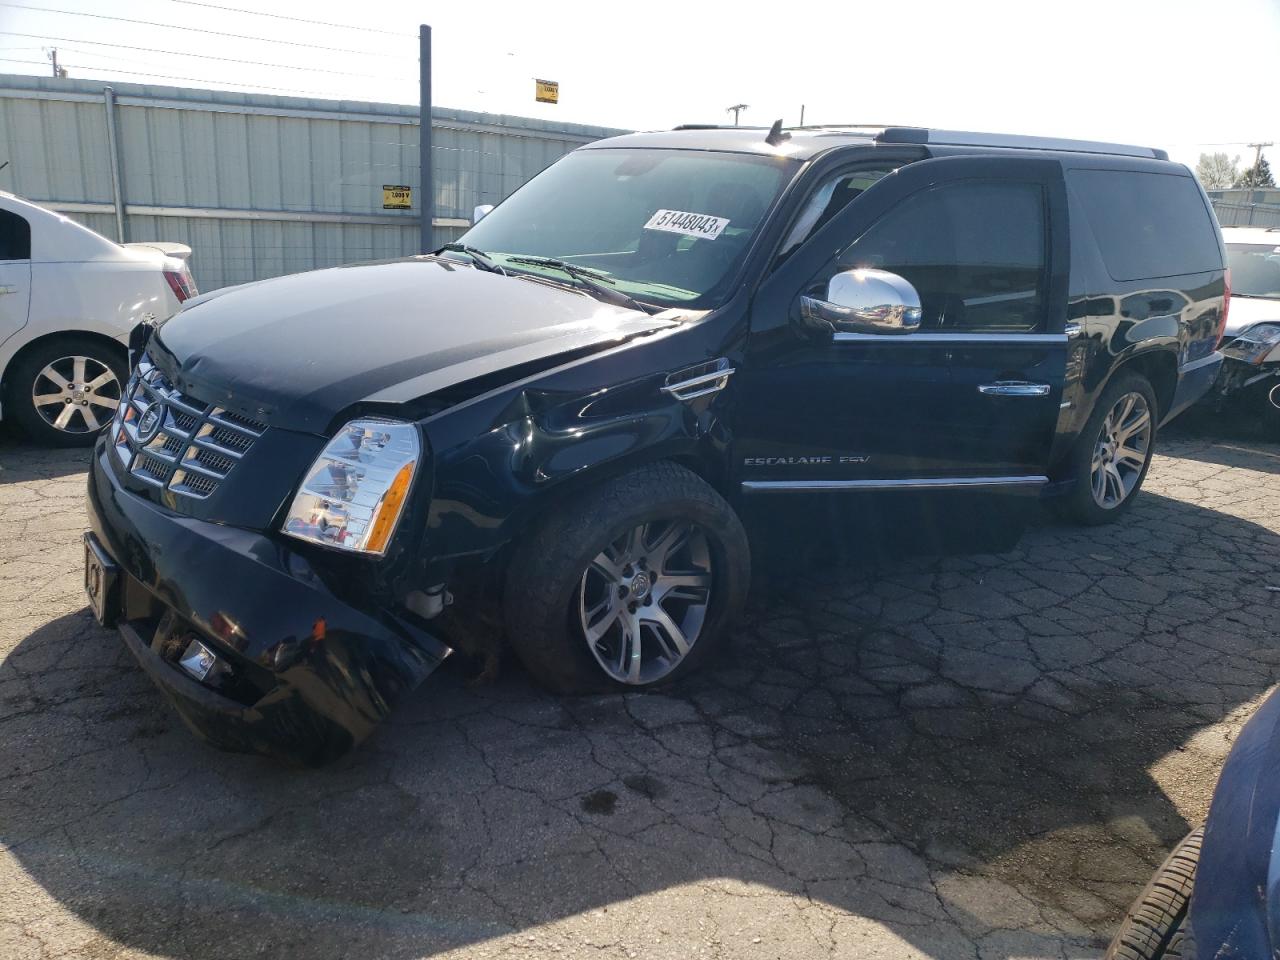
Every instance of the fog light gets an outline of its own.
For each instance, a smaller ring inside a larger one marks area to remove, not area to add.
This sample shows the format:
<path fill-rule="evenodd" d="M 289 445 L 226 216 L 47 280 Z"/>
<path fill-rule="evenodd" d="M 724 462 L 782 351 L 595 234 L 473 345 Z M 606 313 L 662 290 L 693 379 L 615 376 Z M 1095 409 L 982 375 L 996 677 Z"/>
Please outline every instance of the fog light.
<path fill-rule="evenodd" d="M 212 669 L 216 662 L 216 655 L 199 641 L 193 639 L 188 645 L 178 662 L 186 672 L 199 681 L 203 681 Z"/>

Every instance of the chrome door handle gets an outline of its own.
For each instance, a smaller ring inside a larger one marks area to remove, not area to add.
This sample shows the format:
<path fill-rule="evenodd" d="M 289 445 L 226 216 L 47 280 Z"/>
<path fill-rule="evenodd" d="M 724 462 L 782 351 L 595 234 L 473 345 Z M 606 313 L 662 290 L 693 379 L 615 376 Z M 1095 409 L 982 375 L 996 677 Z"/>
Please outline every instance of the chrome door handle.
<path fill-rule="evenodd" d="M 17 293 L 19 289 L 15 286 L 8 285 L 4 286 L 0 286 L 0 295 Z"/>
<path fill-rule="evenodd" d="M 1050 392 L 1050 385 L 1025 381 L 997 381 L 993 383 L 980 385 L 977 390 L 984 395 L 1014 397 L 1038 397 L 1047 396 Z"/>

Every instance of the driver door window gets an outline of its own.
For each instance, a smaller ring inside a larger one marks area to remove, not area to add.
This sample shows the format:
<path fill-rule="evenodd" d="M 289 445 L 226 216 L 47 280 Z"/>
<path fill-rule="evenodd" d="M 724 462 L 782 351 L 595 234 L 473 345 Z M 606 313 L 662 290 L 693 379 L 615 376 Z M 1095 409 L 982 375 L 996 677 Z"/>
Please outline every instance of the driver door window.
<path fill-rule="evenodd" d="M 843 210 L 845 206 L 883 177 L 892 172 L 894 168 L 845 170 L 831 177 L 811 194 L 781 246 L 777 261 L 781 262 L 818 230 Z"/>
<path fill-rule="evenodd" d="M 973 180 L 948 183 L 924 189 L 906 198 L 863 233 L 839 258 L 839 269 L 877 268 L 901 275 L 917 289 L 924 309 L 921 332 L 1028 332 L 1041 328 L 1045 314 L 1046 270 L 1046 237 L 1045 198 L 1041 186 L 1033 183 Z"/>

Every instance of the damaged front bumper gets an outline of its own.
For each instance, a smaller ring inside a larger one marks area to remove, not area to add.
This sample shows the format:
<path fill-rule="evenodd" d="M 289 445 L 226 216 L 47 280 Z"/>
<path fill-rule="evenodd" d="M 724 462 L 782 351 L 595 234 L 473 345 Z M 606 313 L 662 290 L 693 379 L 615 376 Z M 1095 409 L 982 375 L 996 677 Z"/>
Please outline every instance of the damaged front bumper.
<path fill-rule="evenodd" d="M 1265 410 L 1267 404 L 1276 409 L 1276 415 L 1280 415 L 1280 357 L 1260 363 L 1246 361 L 1227 353 L 1210 397 L 1219 412 L 1224 412 L 1241 403 L 1249 404 L 1256 398 Z"/>
<path fill-rule="evenodd" d="M 106 444 L 99 442 L 89 476 L 89 531 L 86 535 L 86 581 L 96 614 L 104 624 L 117 627 L 128 647 L 194 732 L 220 748 L 266 754 L 310 766 L 334 760 L 363 740 L 405 694 L 413 690 L 451 651 L 440 641 L 387 610 L 359 609 L 333 593 L 303 554 L 263 534 L 173 514 L 120 486 L 113 473 Z"/>
<path fill-rule="evenodd" d="M 1224 357 L 1222 369 L 1215 384 L 1215 393 L 1224 398 L 1254 391 L 1259 385 L 1280 380 L 1280 322 L 1265 322 L 1255 324 L 1223 344 L 1220 349 Z"/>

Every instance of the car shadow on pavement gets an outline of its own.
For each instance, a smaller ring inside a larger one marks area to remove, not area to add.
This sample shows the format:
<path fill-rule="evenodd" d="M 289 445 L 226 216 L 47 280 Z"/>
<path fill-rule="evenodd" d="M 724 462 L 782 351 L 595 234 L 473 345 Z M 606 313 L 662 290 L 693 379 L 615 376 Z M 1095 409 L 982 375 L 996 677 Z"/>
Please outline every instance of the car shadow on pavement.
<path fill-rule="evenodd" d="M 76 473 L 84 473 L 90 461 L 91 450 L 83 448 L 62 449 L 35 447 L 5 432 L 0 424 L 0 485 L 46 479 L 54 479 Z"/>
<path fill-rule="evenodd" d="M 537 956 L 596 947 L 600 956 L 716 956 L 901 955 L 910 947 L 933 958 L 1092 955 L 1168 847 L 1201 815 L 1235 723 L 1280 675 L 1275 629 L 1280 539 L 1273 529 L 1150 491 L 1121 524 L 1098 532 L 1037 521 L 1017 548 L 999 555 L 913 559 L 797 571 L 756 596 L 732 646 L 702 673 L 663 694 L 558 699 L 538 691 L 515 665 L 489 686 L 469 687 L 460 669 L 442 669 L 362 750 L 326 770 L 300 771 L 211 750 L 189 736 L 115 638 L 80 611 L 32 632 L 0 665 L 0 839 L 12 858 L 85 927 L 84 936 L 171 957 L 421 957 L 480 942 Z"/>
<path fill-rule="evenodd" d="M 1256 415 L 1232 410 L 1225 414 L 1194 408 L 1161 429 L 1160 445 L 1177 444 L 1179 456 L 1228 467 L 1238 467 L 1273 474 L 1280 474 L 1280 436 L 1273 433 Z"/>

